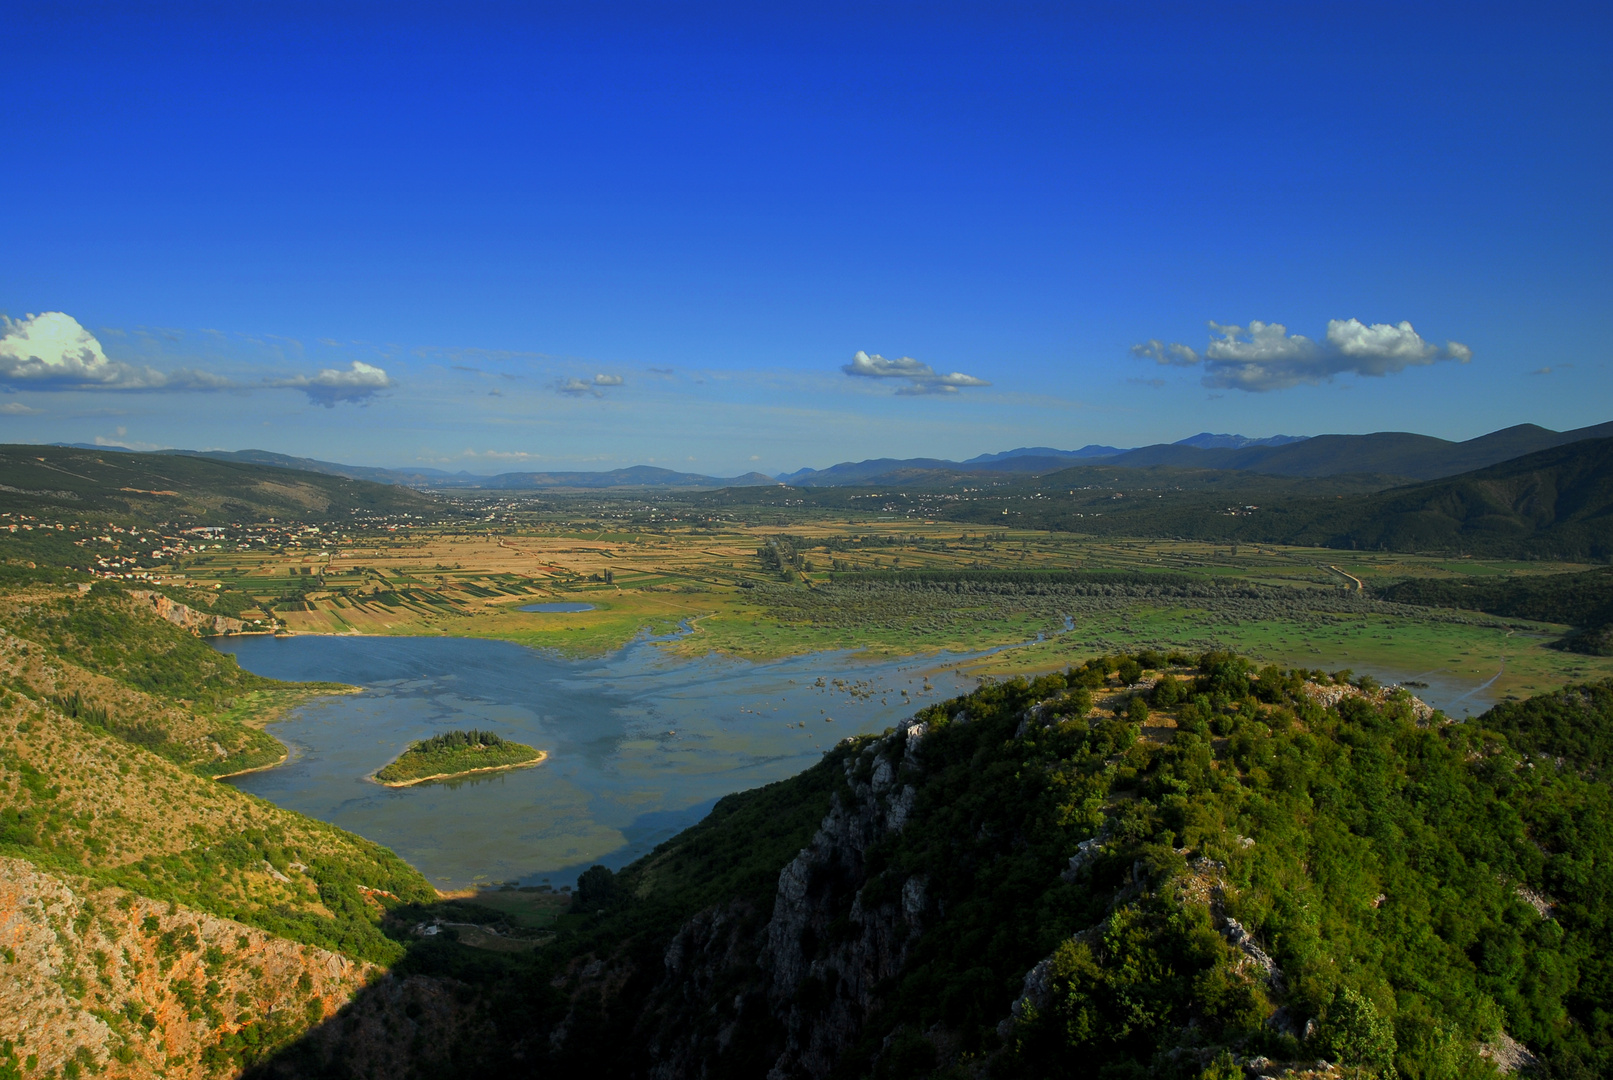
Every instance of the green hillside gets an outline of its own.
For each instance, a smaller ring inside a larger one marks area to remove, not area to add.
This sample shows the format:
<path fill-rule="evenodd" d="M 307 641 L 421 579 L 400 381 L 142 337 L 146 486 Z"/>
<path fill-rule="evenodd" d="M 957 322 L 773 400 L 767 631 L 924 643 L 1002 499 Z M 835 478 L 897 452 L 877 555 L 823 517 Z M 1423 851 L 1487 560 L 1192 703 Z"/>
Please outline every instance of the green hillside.
<path fill-rule="evenodd" d="M 1311 505 L 1294 506 L 1289 523 L 1276 527 L 1295 542 L 1366 549 L 1413 550 L 1442 549 L 1531 558 L 1602 561 L 1613 557 L 1613 439 L 1596 439 L 1543 451 L 1459 476 L 1364 497 L 1332 510 Z"/>
<path fill-rule="evenodd" d="M 1332 487 L 1350 482 L 1350 476 L 1302 480 L 1231 471 L 1184 474 L 1177 470 L 1132 470 L 1085 466 L 988 490 L 969 497 L 925 506 L 926 513 L 977 524 L 1008 524 L 1106 536 L 1156 536 L 1393 551 L 1452 551 L 1509 558 L 1599 562 L 1613 557 L 1613 438 L 1575 442 L 1446 479 L 1377 491 Z M 868 493 L 842 488 L 836 497 L 844 503 Z M 1197 476 L 1186 483 L 1176 477 Z"/>
<path fill-rule="evenodd" d="M 722 800 L 707 819 L 622 871 L 589 870 L 552 946 L 520 957 L 489 958 L 446 940 L 417 946 L 402 969 L 473 986 L 483 1024 L 461 1050 L 478 1067 L 609 1076 L 1024 1077 L 1232 1078 L 1241 1076 L 1494 1077 L 1493 1058 L 1526 1062 L 1546 1076 L 1598 1077 L 1613 1068 L 1613 899 L 1604 886 L 1613 857 L 1613 799 L 1605 775 L 1613 722 L 1613 685 L 1574 687 L 1453 724 L 1404 695 L 1304 671 L 1256 670 L 1230 653 L 1197 658 L 1109 657 L 1037 681 L 1011 680 L 929 709 L 887 736 L 847 739 L 800 777 Z M 268 1075 L 318 1076 L 333 1066 L 331 1039 L 291 1048 Z"/>
<path fill-rule="evenodd" d="M 261 729 L 266 709 L 329 688 L 279 683 L 252 674 L 119 588 L 100 583 L 89 591 L 34 581 L 0 590 L 0 921 L 7 945 L 0 952 L 0 1077 L 100 1075 L 131 1078 L 235 1076 L 237 1065 L 259 1059 L 346 1003 L 405 950 L 382 926 L 388 907 L 432 900 L 436 893 L 417 872 L 384 847 L 246 794 L 213 776 L 279 761 L 286 749 Z"/>
<path fill-rule="evenodd" d="M 106 514 L 158 521 L 184 519 L 203 524 L 266 520 L 271 517 L 311 522 L 349 520 L 358 515 L 441 514 L 441 504 L 429 496 L 402 487 L 269 466 L 163 454 L 104 452 L 75 448 L 0 444 L 0 511 L 25 514 Z"/>
<path fill-rule="evenodd" d="M 1156 465 L 1248 471 L 1278 475 L 1316 477 L 1358 473 L 1389 474 L 1424 481 L 1484 468 L 1510 459 L 1578 441 L 1613 436 L 1613 422 L 1564 432 L 1554 431 L 1531 424 L 1516 425 L 1460 443 L 1407 432 L 1382 432 L 1360 435 L 1323 435 L 1279 446 L 1255 446 L 1236 449 L 1204 449 L 1176 444 L 1140 448 L 1107 459 L 1110 464 L 1129 467 Z"/>

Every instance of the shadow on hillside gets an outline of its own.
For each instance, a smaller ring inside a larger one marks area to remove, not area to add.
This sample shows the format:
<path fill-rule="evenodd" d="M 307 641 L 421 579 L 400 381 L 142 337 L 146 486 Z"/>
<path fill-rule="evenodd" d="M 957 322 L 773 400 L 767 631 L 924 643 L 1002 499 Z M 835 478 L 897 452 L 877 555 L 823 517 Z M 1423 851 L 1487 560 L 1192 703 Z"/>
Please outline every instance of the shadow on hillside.
<path fill-rule="evenodd" d="M 386 932 L 406 946 L 406 954 L 389 973 L 363 989 L 344 1007 L 287 1044 L 259 1058 L 255 1046 L 233 1047 L 237 1062 L 249 1062 L 242 1075 L 247 1080 L 401 1080 L 412 1077 L 486 1076 L 493 1069 L 505 1076 L 525 1075 L 519 1044 L 524 1035 L 538 1029 L 555 993 L 549 986 L 551 962 L 541 948 L 551 936 L 512 924 L 505 913 L 474 903 L 451 901 L 397 909 L 387 917 Z M 432 925 L 437 932 L 422 936 L 417 928 Z"/>

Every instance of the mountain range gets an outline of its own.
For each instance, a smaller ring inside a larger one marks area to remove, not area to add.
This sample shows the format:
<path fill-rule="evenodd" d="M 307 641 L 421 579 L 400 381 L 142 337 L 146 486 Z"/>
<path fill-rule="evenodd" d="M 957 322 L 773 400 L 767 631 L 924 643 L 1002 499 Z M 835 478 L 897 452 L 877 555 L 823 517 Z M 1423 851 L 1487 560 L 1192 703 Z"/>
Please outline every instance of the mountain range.
<path fill-rule="evenodd" d="M 936 459 L 882 459 L 837 464 L 822 470 L 801 470 L 777 478 L 793 486 L 817 487 L 952 480 L 966 473 L 1051 473 L 1079 463 L 1127 468 L 1166 467 L 1211 470 L 1228 470 L 1297 477 L 1369 474 L 1409 481 L 1436 480 L 1584 439 L 1613 436 L 1613 422 L 1561 432 L 1530 424 L 1519 425 L 1460 442 L 1407 432 L 1382 432 L 1358 435 L 1280 436 L 1258 439 L 1205 432 L 1171 444 L 1159 444 L 1127 450 L 1092 445 L 1075 452 L 1041 448 L 1023 448 L 955 463 Z"/>
<path fill-rule="evenodd" d="M 919 486 L 951 483 L 968 476 L 1042 475 L 1082 464 L 1130 468 L 1167 467 L 1201 470 L 1228 470 L 1289 477 L 1369 475 L 1400 483 L 1441 479 L 1580 440 L 1613 436 L 1613 422 L 1560 432 L 1531 424 L 1518 425 L 1460 442 L 1407 432 L 1306 436 L 1275 435 L 1263 438 L 1202 432 L 1176 442 L 1127 449 L 1093 443 L 1071 451 L 1038 445 L 979 455 L 960 462 L 936 458 L 882 458 L 836 464 L 822 469 L 807 468 L 771 476 L 756 471 L 726 478 L 643 465 L 604 471 L 523 471 L 486 475 L 437 469 L 357 466 L 260 450 L 163 450 L 162 454 L 277 467 L 414 488 L 507 490 L 661 488 L 692 489 L 763 486 L 834 487 L 899 483 Z M 75 444 L 56 445 L 111 453 L 122 448 Z"/>

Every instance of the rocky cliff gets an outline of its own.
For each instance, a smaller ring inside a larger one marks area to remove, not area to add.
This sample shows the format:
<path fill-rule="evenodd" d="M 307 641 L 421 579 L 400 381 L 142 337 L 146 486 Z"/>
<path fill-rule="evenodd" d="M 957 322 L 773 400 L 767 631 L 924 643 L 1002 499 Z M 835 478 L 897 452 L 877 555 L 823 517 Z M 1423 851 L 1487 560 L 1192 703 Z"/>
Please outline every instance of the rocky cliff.
<path fill-rule="evenodd" d="M 157 592 L 146 590 L 129 590 L 131 598 L 148 602 L 158 616 L 169 622 L 205 636 L 214 636 L 241 633 L 247 629 L 247 625 L 240 619 L 198 611 Z"/>

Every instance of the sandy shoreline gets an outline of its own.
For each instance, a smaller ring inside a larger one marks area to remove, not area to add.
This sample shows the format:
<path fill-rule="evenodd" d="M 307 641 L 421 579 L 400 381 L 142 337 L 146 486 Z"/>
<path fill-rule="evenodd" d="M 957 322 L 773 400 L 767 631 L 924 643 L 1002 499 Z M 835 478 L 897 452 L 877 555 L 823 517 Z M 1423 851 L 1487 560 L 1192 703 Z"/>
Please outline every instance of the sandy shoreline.
<path fill-rule="evenodd" d="M 538 756 L 527 761 L 501 765 L 481 767 L 459 772 L 435 774 L 403 781 L 383 781 L 372 775 L 369 779 L 382 786 L 393 788 L 402 788 L 436 780 L 449 779 L 481 773 L 486 773 L 535 766 L 543 763 L 549 756 L 548 751 L 539 751 Z"/>
<path fill-rule="evenodd" d="M 267 764 L 250 768 L 212 776 L 213 780 L 219 780 L 274 769 L 285 763 L 289 757 L 289 749 L 274 762 Z"/>

